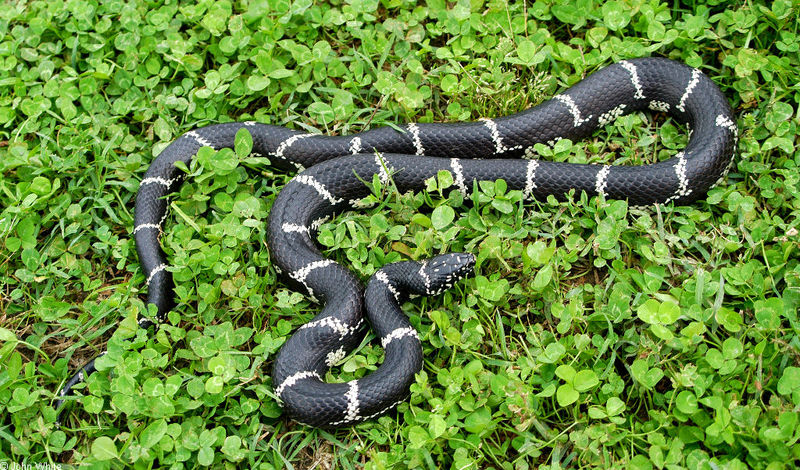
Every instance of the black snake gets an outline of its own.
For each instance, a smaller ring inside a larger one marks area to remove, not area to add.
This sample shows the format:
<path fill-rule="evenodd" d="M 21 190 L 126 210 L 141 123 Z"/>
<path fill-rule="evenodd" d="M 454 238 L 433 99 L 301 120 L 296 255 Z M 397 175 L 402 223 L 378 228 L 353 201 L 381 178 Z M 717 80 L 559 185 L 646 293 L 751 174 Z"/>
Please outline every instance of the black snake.
<path fill-rule="evenodd" d="M 516 115 L 467 123 L 405 125 L 404 131 L 383 127 L 348 136 L 328 136 L 305 133 L 283 127 L 246 122 L 213 125 L 187 132 L 167 147 L 152 163 L 140 184 L 136 200 L 134 237 L 148 288 L 148 302 L 157 305 L 156 322 L 162 322 L 173 305 L 173 281 L 158 240 L 167 212 L 167 195 L 181 184 L 183 174 L 174 163 L 189 163 L 200 147 L 232 148 L 237 131 L 246 127 L 253 137 L 253 153 L 269 156 L 273 166 L 303 170 L 282 189 L 269 215 L 268 242 L 274 263 L 293 287 L 304 290 L 324 305 L 322 311 L 288 340 L 277 355 L 272 378 L 275 392 L 291 418 L 313 426 L 332 426 L 355 423 L 385 412 L 408 395 L 408 388 L 422 364 L 420 341 L 398 306 L 406 293 L 434 295 L 470 273 L 475 259 L 469 254 L 446 254 L 424 262 L 404 262 L 383 267 L 369 281 L 365 292 L 360 281 L 344 267 L 322 256 L 311 237 L 320 224 L 334 214 L 355 207 L 371 191 L 364 183 L 377 174 L 384 185 L 394 184 L 400 192 L 424 189 L 424 181 L 443 169 L 451 171 L 457 190 L 469 196 L 473 181 L 504 179 L 510 189 L 521 190 L 526 198 L 562 197 L 572 189 L 640 205 L 664 203 L 688 204 L 704 196 L 706 191 L 726 175 L 737 143 L 737 129 L 730 106 L 715 84 L 698 70 L 663 58 L 643 58 L 623 61 L 600 70 L 549 101 Z M 553 144 L 561 138 L 580 139 L 623 114 L 647 110 L 665 112 L 691 129 L 687 147 L 668 160 L 641 166 L 588 165 L 536 160 L 533 145 L 538 143 Z M 364 306 L 370 322 L 386 351 L 385 361 L 372 375 L 347 383 L 325 383 L 322 379 L 327 369 L 358 345 L 365 332 Z M 94 359 L 66 382 L 57 401 L 94 370 Z M 141 327 L 153 326 L 153 320 L 141 319 Z"/>

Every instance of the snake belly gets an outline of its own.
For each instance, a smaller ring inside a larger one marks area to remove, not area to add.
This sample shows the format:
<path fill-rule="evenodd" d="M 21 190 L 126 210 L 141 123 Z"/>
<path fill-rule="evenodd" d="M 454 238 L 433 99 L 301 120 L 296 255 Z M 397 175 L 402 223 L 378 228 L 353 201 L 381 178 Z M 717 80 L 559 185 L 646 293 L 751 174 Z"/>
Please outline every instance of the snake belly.
<path fill-rule="evenodd" d="M 184 175 L 174 163 L 188 163 L 203 145 L 218 149 L 233 146 L 236 133 L 243 127 L 251 131 L 254 153 L 268 157 L 275 167 L 303 170 L 279 193 L 269 216 L 268 246 L 276 266 L 293 287 L 303 290 L 324 304 L 318 316 L 295 332 L 279 351 L 273 370 L 272 384 L 288 415 L 299 422 L 322 427 L 356 423 L 385 412 L 408 395 L 409 378 L 421 368 L 418 338 L 397 320 L 399 303 L 407 291 L 432 295 L 470 273 L 472 257 L 460 254 L 445 260 L 435 259 L 399 268 L 384 267 L 369 281 L 366 298 L 360 281 L 344 267 L 322 256 L 312 237 L 322 222 L 338 212 L 356 208 L 370 190 L 364 183 L 377 174 L 384 185 L 394 184 L 400 192 L 423 190 L 425 181 L 441 170 L 451 171 L 457 189 L 467 197 L 474 181 L 503 179 L 530 199 L 544 199 L 550 194 L 560 198 L 572 190 L 628 201 L 632 206 L 665 203 L 687 204 L 704 197 L 708 189 L 725 177 L 736 149 L 738 133 L 731 107 L 716 85 L 699 70 L 661 57 L 626 60 L 603 68 L 550 100 L 515 115 L 466 123 L 408 124 L 400 131 L 387 126 L 348 136 L 326 136 L 250 122 L 210 125 L 183 134 L 155 158 L 142 180 L 136 197 L 134 239 L 148 289 L 148 302 L 158 307 L 154 320 L 141 319 L 143 328 L 162 322 L 173 305 L 173 280 L 158 239 L 169 207 L 166 197 L 179 186 Z M 562 137 L 577 141 L 623 114 L 649 110 L 664 112 L 691 129 L 687 147 L 668 160 L 641 166 L 590 165 L 543 161 L 533 158 L 535 143 L 553 144 Z M 387 351 L 386 361 L 374 374 L 345 384 L 325 383 L 322 378 L 329 367 L 352 350 L 365 335 L 364 308 Z M 59 394 L 61 398 L 95 369 L 93 359 L 66 382 Z M 413 364 L 398 364 L 395 356 L 415 356 Z"/>

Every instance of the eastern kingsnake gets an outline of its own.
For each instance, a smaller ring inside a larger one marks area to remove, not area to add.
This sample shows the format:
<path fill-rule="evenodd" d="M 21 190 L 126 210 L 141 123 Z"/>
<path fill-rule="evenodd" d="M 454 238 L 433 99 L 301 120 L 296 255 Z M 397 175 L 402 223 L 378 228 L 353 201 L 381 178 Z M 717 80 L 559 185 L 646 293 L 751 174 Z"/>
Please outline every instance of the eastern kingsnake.
<path fill-rule="evenodd" d="M 155 322 L 162 322 L 173 305 L 173 281 L 158 240 L 167 212 L 167 195 L 178 187 L 184 174 L 174 164 L 179 161 L 188 164 L 200 147 L 233 147 L 235 134 L 243 127 L 251 131 L 254 153 L 269 156 L 273 166 L 304 169 L 282 189 L 269 215 L 268 244 L 277 269 L 285 273 L 288 283 L 316 297 L 325 307 L 312 321 L 302 326 L 282 347 L 275 362 L 272 380 L 276 393 L 290 416 L 300 422 L 320 427 L 354 423 L 381 414 L 406 397 L 415 373 L 421 369 L 421 348 L 417 335 L 400 310 L 398 302 L 408 293 L 434 295 L 470 273 L 475 259 L 469 254 L 447 254 L 422 262 L 405 262 L 383 267 L 369 281 L 365 293 L 359 280 L 345 268 L 321 255 L 311 235 L 333 214 L 356 207 L 371 191 L 364 183 L 377 174 L 384 185 L 393 183 L 400 192 L 424 189 L 424 181 L 443 169 L 451 172 L 457 189 L 468 196 L 474 181 L 504 179 L 510 189 L 522 190 L 526 198 L 561 197 L 572 190 L 628 201 L 633 205 L 693 202 L 724 177 L 735 153 L 737 130 L 731 108 L 715 84 L 700 71 L 664 58 L 631 59 L 603 68 L 551 100 L 516 115 L 467 123 L 405 125 L 404 132 L 384 127 L 349 136 L 325 136 L 251 122 L 212 125 L 188 132 L 169 145 L 152 163 L 141 182 L 136 200 L 134 237 L 148 288 L 148 302 L 158 307 Z M 668 160 L 641 166 L 593 165 L 534 160 L 534 143 L 554 144 L 559 138 L 580 139 L 621 115 L 648 109 L 667 113 L 691 129 L 687 147 Z M 326 370 L 358 345 L 365 332 L 363 306 L 386 351 L 386 361 L 374 373 L 356 381 L 334 384 L 321 381 Z M 95 369 L 93 359 L 65 384 L 59 395 L 63 396 Z M 149 328 L 154 322 L 144 318 L 139 325 Z"/>

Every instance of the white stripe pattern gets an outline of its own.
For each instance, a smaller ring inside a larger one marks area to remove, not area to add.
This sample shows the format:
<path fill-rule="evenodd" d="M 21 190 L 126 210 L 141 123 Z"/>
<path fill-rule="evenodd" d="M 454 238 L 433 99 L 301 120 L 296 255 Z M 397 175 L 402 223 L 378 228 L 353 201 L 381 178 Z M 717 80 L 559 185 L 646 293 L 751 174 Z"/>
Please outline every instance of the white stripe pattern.
<path fill-rule="evenodd" d="M 412 337 L 419 340 L 417 332 L 413 327 L 405 327 L 401 328 L 397 328 L 381 339 L 381 345 L 385 348 L 394 340 L 402 338 L 407 336 Z"/>
<path fill-rule="evenodd" d="M 539 165 L 539 161 L 533 159 L 528 161 L 526 173 L 526 184 L 524 189 L 523 194 L 526 199 L 532 198 L 533 191 L 537 186 L 535 182 L 536 171 Z"/>
<path fill-rule="evenodd" d="M 652 111 L 668 112 L 670 108 L 670 107 L 669 103 L 663 101 L 653 100 L 648 104 L 649 109 L 654 110 Z"/>
<path fill-rule="evenodd" d="M 161 228 L 160 224 L 144 223 L 139 225 L 134 228 L 133 232 L 134 236 L 139 230 L 146 229 L 156 229 L 161 230 Z"/>
<path fill-rule="evenodd" d="M 606 195 L 605 189 L 607 185 L 607 179 L 609 172 L 610 174 L 611 166 L 609 165 L 604 165 L 598 172 L 596 176 L 595 189 L 597 194 L 604 196 Z"/>
<path fill-rule="evenodd" d="M 149 184 L 159 184 L 168 188 L 179 178 L 167 179 L 159 177 L 148 177 L 140 180 L 140 187 Z"/>
<path fill-rule="evenodd" d="M 495 145 L 495 154 L 501 154 L 506 152 L 510 150 L 517 150 L 523 147 L 519 145 L 512 147 L 507 147 L 504 145 L 496 123 L 492 119 L 486 118 L 481 118 L 480 120 L 484 121 L 484 125 L 490 130 L 491 137 Z"/>
<path fill-rule="evenodd" d="M 285 151 L 298 140 L 314 136 L 311 134 L 298 134 L 292 136 L 281 142 L 276 150 L 272 155 L 281 158 L 286 158 L 284 155 Z"/>
<path fill-rule="evenodd" d="M 424 261 L 421 265 L 420 269 L 419 269 L 418 273 L 423 279 L 425 285 L 425 289 L 427 294 L 431 295 L 430 286 L 431 288 L 431 281 L 429 276 L 426 271 L 427 267 L 427 261 Z"/>
<path fill-rule="evenodd" d="M 390 177 L 386 167 L 385 162 L 382 158 L 380 154 L 376 152 L 374 159 L 375 163 L 378 168 L 378 173 L 380 181 L 382 185 L 386 186 L 389 182 Z"/>
<path fill-rule="evenodd" d="M 288 223 L 284 223 L 282 226 L 282 230 L 287 233 L 302 233 L 309 234 L 309 228 L 302 225 Z"/>
<path fill-rule="evenodd" d="M 290 376 L 282 383 L 278 386 L 275 390 L 276 395 L 280 398 L 282 394 L 285 389 L 294 385 L 297 381 L 308 378 L 315 378 L 321 381 L 320 376 L 316 372 L 312 371 L 302 371 L 294 374 Z"/>
<path fill-rule="evenodd" d="M 329 368 L 333 366 L 343 359 L 347 355 L 343 347 L 339 347 L 337 350 L 329 352 L 326 357 L 326 364 Z"/>
<path fill-rule="evenodd" d="M 157 266 L 151 271 L 146 280 L 146 285 L 149 285 L 155 275 L 160 272 L 166 269 L 168 265 L 161 263 L 163 264 L 161 264 Z"/>
<path fill-rule="evenodd" d="M 725 179 L 732 168 L 733 166 L 734 160 L 732 157 L 729 161 L 720 177 L 718 179 L 711 187 L 713 188 L 719 184 Z M 733 154 L 735 154 L 736 150 L 736 149 L 734 145 Z"/>
<path fill-rule="evenodd" d="M 361 152 L 362 148 L 362 142 L 360 138 L 361 137 L 354 137 L 350 142 L 350 144 L 349 149 L 352 154 L 357 154 Z"/>
<path fill-rule="evenodd" d="M 461 166 L 460 159 L 456 158 L 450 158 L 450 164 L 454 177 L 454 181 L 460 193 L 465 197 L 467 196 L 468 192 L 463 172 L 463 167 Z"/>
<path fill-rule="evenodd" d="M 164 213 L 158 223 L 159 227 L 163 227 L 163 225 L 169 214 L 169 202 L 168 198 L 167 198 L 165 203 L 166 209 Z"/>
<path fill-rule="evenodd" d="M 388 290 L 394 296 L 395 300 L 399 300 L 399 293 L 396 289 L 391 283 L 387 275 L 383 270 L 379 270 L 379 271 L 375 273 L 375 277 L 380 281 L 386 285 Z"/>
<path fill-rule="evenodd" d="M 592 115 L 590 115 L 585 118 L 581 118 L 581 113 L 574 101 L 571 97 L 565 94 L 555 96 L 555 99 L 565 104 L 572 115 L 574 122 L 574 127 L 578 127 L 591 119 Z"/>
<path fill-rule="evenodd" d="M 682 112 L 685 112 L 685 105 L 686 101 L 696 85 L 699 81 L 700 75 L 701 72 L 697 69 L 692 69 L 692 73 L 691 78 L 684 93 L 676 107 L 678 109 Z"/>
<path fill-rule="evenodd" d="M 330 328 L 342 338 L 347 335 L 351 334 L 357 330 L 361 323 L 360 321 L 355 327 L 351 328 L 340 320 L 334 317 L 325 317 L 325 318 L 307 323 L 301 326 L 298 330 L 320 327 L 326 327 Z"/>
<path fill-rule="evenodd" d="M 202 146 L 207 147 L 215 148 L 210 142 L 204 139 L 195 131 L 190 131 L 185 134 L 185 136 L 193 138 L 196 142 Z"/>
<path fill-rule="evenodd" d="M 677 162 L 674 167 L 678 183 L 675 193 L 664 201 L 664 205 L 683 196 L 687 196 L 693 192 L 688 186 L 689 182 L 686 170 L 687 161 L 684 152 L 679 152 L 676 156 Z"/>
<path fill-rule="evenodd" d="M 605 113 L 601 114 L 598 120 L 599 125 L 603 126 L 613 121 L 617 118 L 622 115 L 626 106 L 625 104 L 621 104 Z"/>
<path fill-rule="evenodd" d="M 330 220 L 330 216 L 323 216 L 311 222 L 310 229 L 310 230 L 315 231 L 317 231 L 320 227 L 323 224 Z"/>
<path fill-rule="evenodd" d="M 409 123 L 407 126 L 408 131 L 411 133 L 413 143 L 415 147 L 416 151 L 416 155 L 423 155 L 425 151 L 420 138 L 419 131 L 419 127 L 414 123 Z"/>
<path fill-rule="evenodd" d="M 643 92 L 641 84 L 638 75 L 637 70 L 634 64 L 628 61 L 621 61 L 620 65 L 624 67 L 630 74 L 631 81 L 636 91 L 633 98 L 640 99 L 645 99 Z"/>
<path fill-rule="evenodd" d="M 166 198 L 165 207 L 166 207 L 164 213 L 161 218 L 157 224 L 149 223 L 144 223 L 134 228 L 133 234 L 135 235 L 139 230 L 144 229 L 158 229 L 160 236 L 162 229 L 163 225 L 169 214 L 169 203 L 168 198 Z M 179 180 L 176 178 L 170 181 Z M 154 179 L 162 179 L 160 178 L 151 178 Z M 157 183 L 162 184 L 161 181 Z M 143 182 L 146 180 L 142 180 Z"/>
<path fill-rule="evenodd" d="M 360 405 L 358 397 L 358 381 L 354 380 L 349 383 L 349 388 L 345 395 L 348 401 L 347 408 L 347 412 L 344 418 L 344 422 L 349 422 L 358 419 L 359 409 Z"/>
<path fill-rule="evenodd" d="M 246 126 L 255 126 L 256 124 L 256 122 L 254 121 L 244 121 L 243 125 L 244 124 Z"/>
<path fill-rule="evenodd" d="M 368 420 L 373 418 L 384 413 L 397 406 L 405 401 L 405 398 L 404 400 L 400 400 L 377 412 L 365 417 L 363 417 L 364 420 Z"/>
<path fill-rule="evenodd" d="M 334 264 L 334 261 L 329 259 L 324 259 L 322 260 L 314 261 L 299 269 L 289 274 L 294 279 L 299 282 L 304 283 L 308 275 L 313 271 L 317 269 L 322 268 Z"/>
<path fill-rule="evenodd" d="M 687 160 L 684 153 L 680 152 L 678 155 L 678 162 L 675 166 L 676 175 L 679 181 L 678 191 L 677 191 L 680 196 L 687 196 L 693 192 L 689 187 L 689 182 L 687 172 Z"/>
<path fill-rule="evenodd" d="M 317 191 L 319 195 L 326 199 L 333 205 L 337 204 L 343 201 L 343 199 L 336 198 L 326 189 L 324 185 L 317 181 L 313 176 L 307 175 L 298 175 L 292 180 L 298 183 L 307 185 L 313 187 Z"/>
<path fill-rule="evenodd" d="M 738 138 L 738 129 L 735 123 L 727 117 L 721 114 L 716 117 L 716 125 L 719 127 L 724 127 L 730 130 L 733 134 L 735 138 Z"/>
<path fill-rule="evenodd" d="M 289 274 L 291 278 L 293 278 L 304 286 L 312 300 L 316 302 L 317 300 L 314 291 L 306 282 L 306 278 L 313 270 L 333 264 L 334 264 L 334 260 L 323 260 L 319 261 L 315 261 L 304 267 L 294 272 Z"/>

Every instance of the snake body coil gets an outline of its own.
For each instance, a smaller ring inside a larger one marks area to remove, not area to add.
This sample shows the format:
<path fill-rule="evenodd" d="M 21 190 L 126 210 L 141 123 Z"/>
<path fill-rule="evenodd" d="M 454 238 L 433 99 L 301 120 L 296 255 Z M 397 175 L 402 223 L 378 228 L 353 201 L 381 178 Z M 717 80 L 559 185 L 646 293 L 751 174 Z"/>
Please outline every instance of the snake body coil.
<path fill-rule="evenodd" d="M 334 137 L 308 134 L 281 127 L 248 122 L 212 125 L 186 133 L 166 148 L 151 164 L 137 194 L 134 233 L 140 261 L 148 287 L 148 302 L 158 306 L 156 321 L 162 321 L 173 305 L 172 278 L 158 240 L 167 212 L 166 196 L 178 187 L 183 175 L 174 163 L 188 163 L 200 147 L 232 147 L 237 130 L 247 127 L 253 138 L 253 153 L 268 155 L 275 166 L 306 168 L 282 189 L 270 212 L 268 240 L 272 258 L 292 286 L 313 295 L 324 305 L 322 311 L 293 335 L 282 348 L 274 364 L 273 384 L 290 417 L 315 426 L 333 426 L 358 422 L 380 414 L 407 396 L 409 384 L 422 365 L 417 335 L 397 307 L 406 292 L 433 295 L 470 273 L 474 259 L 468 254 L 443 255 L 423 263 L 406 262 L 383 267 L 369 282 L 365 294 L 359 280 L 343 267 L 321 255 L 311 236 L 323 221 L 335 213 L 354 208 L 370 191 L 363 182 L 377 174 L 385 185 L 392 180 L 400 192 L 423 189 L 425 180 L 441 170 L 450 170 L 457 188 L 467 196 L 475 180 L 505 179 L 510 189 L 522 190 L 526 198 L 561 197 L 572 189 L 640 205 L 675 202 L 682 205 L 700 199 L 728 171 L 737 141 L 737 130 L 731 108 L 714 83 L 699 71 L 667 59 L 647 58 L 628 60 L 604 68 L 549 101 L 516 115 L 470 123 L 434 124 L 407 124 L 403 133 L 390 128 L 379 128 L 355 135 Z M 560 138 L 580 139 L 621 115 L 646 110 L 665 112 L 691 129 L 687 147 L 669 160 L 642 166 L 585 165 L 535 160 L 532 148 L 535 143 L 552 144 Z M 386 350 L 386 361 L 375 373 L 343 385 L 322 382 L 326 370 L 355 347 L 364 336 L 363 312 L 365 304 L 369 319 Z M 62 396 L 95 368 L 92 360 L 64 385 Z M 140 325 L 151 326 L 147 318 Z"/>

